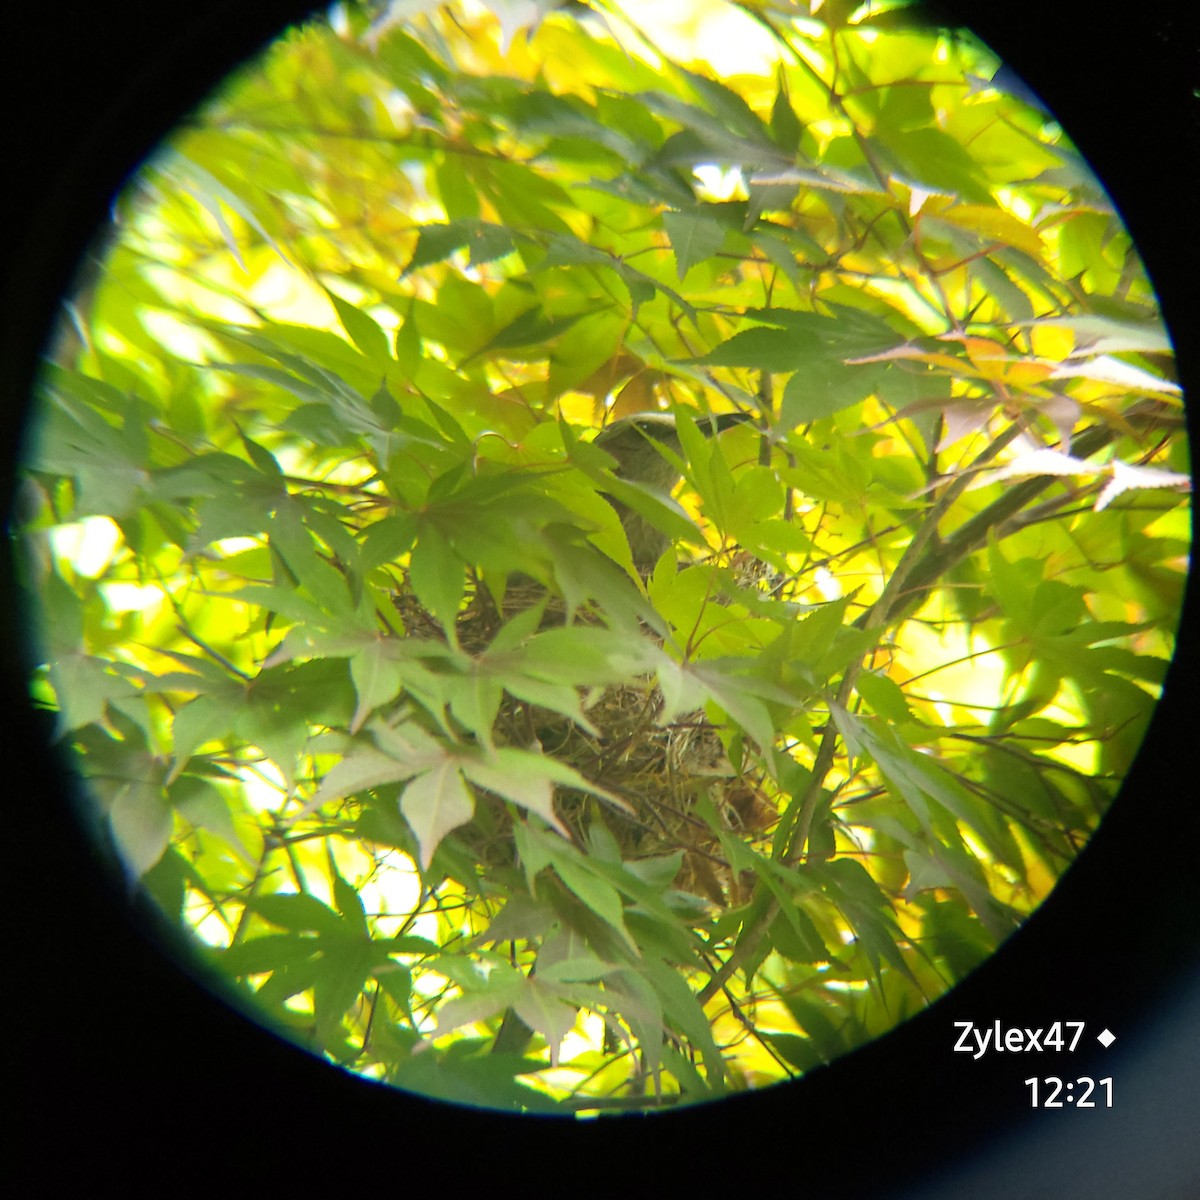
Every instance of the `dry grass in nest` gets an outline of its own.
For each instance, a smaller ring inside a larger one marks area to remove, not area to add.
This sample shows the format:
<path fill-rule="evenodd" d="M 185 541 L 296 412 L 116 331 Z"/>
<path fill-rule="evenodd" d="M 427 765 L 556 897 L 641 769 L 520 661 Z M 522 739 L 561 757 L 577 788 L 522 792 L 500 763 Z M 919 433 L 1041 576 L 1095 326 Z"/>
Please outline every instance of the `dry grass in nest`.
<path fill-rule="evenodd" d="M 586 846 L 593 823 L 600 820 L 615 839 L 625 860 L 683 854 L 674 886 L 723 907 L 744 901 L 749 883 L 734 876 L 715 830 L 694 810 L 700 794 L 706 794 L 729 834 L 746 839 L 763 838 L 778 821 L 778 809 L 755 781 L 737 773 L 727 757 L 719 730 L 700 709 L 660 725 L 663 697 L 651 679 L 640 679 L 604 688 L 586 710 L 591 732 L 561 713 L 531 705 L 505 693 L 493 730 L 497 744 L 536 748 L 626 801 L 628 813 L 585 793 L 559 788 L 555 803 L 560 818 L 580 846 Z M 531 605 L 546 602 L 543 628 L 564 621 L 563 602 L 527 578 L 507 589 L 502 612 L 483 588 L 478 588 L 455 622 L 459 646 L 471 653 L 486 649 L 505 620 Z M 509 808 L 499 797 L 481 795 L 474 822 L 456 832 L 483 868 L 511 865 L 516 859 Z M 446 641 L 444 630 L 409 591 L 401 591 L 394 599 L 410 636 Z M 590 623 L 586 611 L 575 620 Z"/>

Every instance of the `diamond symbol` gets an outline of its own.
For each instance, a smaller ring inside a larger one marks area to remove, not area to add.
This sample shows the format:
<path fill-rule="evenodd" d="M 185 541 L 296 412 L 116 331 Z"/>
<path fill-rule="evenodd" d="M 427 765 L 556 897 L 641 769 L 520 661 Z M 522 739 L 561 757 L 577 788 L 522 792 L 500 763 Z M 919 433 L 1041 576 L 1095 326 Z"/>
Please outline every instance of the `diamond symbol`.
<path fill-rule="evenodd" d="M 1097 1036 L 1097 1040 L 1107 1049 L 1117 1038 L 1106 1028 Z"/>

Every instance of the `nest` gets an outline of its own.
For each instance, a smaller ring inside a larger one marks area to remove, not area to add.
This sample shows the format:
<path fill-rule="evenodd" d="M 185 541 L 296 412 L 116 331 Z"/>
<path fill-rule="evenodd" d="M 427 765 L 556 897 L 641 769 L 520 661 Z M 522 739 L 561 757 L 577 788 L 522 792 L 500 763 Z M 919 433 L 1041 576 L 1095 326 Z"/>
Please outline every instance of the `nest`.
<path fill-rule="evenodd" d="M 695 811 L 697 798 L 706 794 L 726 831 L 744 839 L 769 833 L 780 815 L 758 781 L 738 773 L 730 762 L 719 730 L 701 709 L 660 724 L 663 700 L 656 683 L 647 679 L 605 687 L 585 709 L 593 731 L 585 730 L 562 713 L 532 705 L 505 693 L 493 731 L 497 744 L 537 748 L 627 802 L 627 812 L 586 793 L 560 787 L 554 801 L 559 818 L 580 846 L 587 846 L 596 822 L 601 821 L 616 841 L 625 860 L 682 854 L 674 886 L 723 908 L 745 901 L 754 880 L 739 878 L 727 860 L 716 830 Z M 477 587 L 455 622 L 459 645 L 468 652 L 483 652 L 506 619 L 536 604 L 544 604 L 543 629 L 565 621 L 563 601 L 532 580 L 520 579 L 506 590 L 501 609 L 485 587 Z M 516 858 L 509 808 L 501 798 L 483 793 L 473 822 L 455 835 L 469 848 L 482 868 L 510 866 Z M 444 629 L 405 588 L 393 597 L 409 636 L 446 641 Z M 599 623 L 595 615 L 583 610 L 574 617 L 576 623 Z"/>

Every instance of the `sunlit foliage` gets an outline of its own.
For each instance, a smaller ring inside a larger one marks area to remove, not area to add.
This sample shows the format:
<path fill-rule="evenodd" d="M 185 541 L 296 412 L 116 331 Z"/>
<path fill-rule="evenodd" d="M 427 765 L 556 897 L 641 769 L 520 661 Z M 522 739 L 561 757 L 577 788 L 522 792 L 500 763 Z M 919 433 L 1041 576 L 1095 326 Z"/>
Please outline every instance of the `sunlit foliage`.
<path fill-rule="evenodd" d="M 1111 203 L 1049 115 L 999 85 L 998 63 L 967 35 L 918 23 L 908 10 L 770 2 L 696 5 L 680 26 L 652 25 L 637 4 L 399 0 L 292 31 L 178 131 L 129 184 L 45 371 L 25 472 L 27 573 L 44 648 L 34 694 L 54 708 L 122 863 L 262 1019 L 346 1068 L 419 1092 L 492 1107 L 575 1112 L 695 1102 L 796 1075 L 885 1031 L 971 971 L 1043 899 L 1101 819 L 1136 753 L 1172 648 L 1189 544 L 1182 404 L 1151 288 Z M 631 488 L 591 437 L 614 418 L 661 408 L 676 414 L 685 454 L 676 498 Z M 648 576 L 636 570 L 611 497 L 676 538 Z M 753 419 L 710 440 L 700 418 L 736 409 Z"/>

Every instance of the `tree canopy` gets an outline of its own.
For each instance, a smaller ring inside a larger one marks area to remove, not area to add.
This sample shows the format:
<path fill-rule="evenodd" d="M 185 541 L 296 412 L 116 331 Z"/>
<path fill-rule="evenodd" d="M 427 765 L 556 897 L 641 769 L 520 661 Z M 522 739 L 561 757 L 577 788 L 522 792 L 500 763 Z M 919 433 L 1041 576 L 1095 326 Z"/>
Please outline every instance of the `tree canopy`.
<path fill-rule="evenodd" d="M 1189 547 L 1182 404 L 1152 291 L 1118 214 L 1056 124 L 969 36 L 920 23 L 909 10 L 761 2 L 696 6 L 695 30 L 650 26 L 633 5 L 395 0 L 382 10 L 345 7 L 283 38 L 189 121 L 131 181 L 45 372 L 25 466 L 27 571 L 45 646 L 33 686 L 77 755 L 99 832 L 229 990 L 262 1019 L 346 1068 L 421 1093 L 492 1107 L 568 1113 L 698 1102 L 802 1073 L 883 1032 L 969 973 L 1041 902 L 1101 819 L 1136 753 L 1172 649 Z M 622 479 L 593 433 L 623 415 L 671 411 L 682 447 L 674 496 Z M 673 546 L 648 573 L 634 565 L 615 502 L 672 536 Z M 738 411 L 750 420 L 706 438 L 704 415 Z"/>

